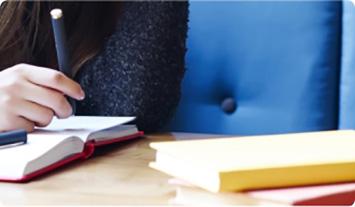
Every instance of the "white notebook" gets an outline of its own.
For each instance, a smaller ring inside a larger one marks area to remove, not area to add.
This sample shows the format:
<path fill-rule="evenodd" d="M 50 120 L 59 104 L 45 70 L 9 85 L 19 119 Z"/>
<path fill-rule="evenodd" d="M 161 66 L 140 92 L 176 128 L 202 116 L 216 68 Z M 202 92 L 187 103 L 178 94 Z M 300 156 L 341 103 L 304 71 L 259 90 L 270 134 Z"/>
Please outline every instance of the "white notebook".
<path fill-rule="evenodd" d="M 135 117 L 95 117 L 73 116 L 67 119 L 54 119 L 50 125 L 44 128 L 38 128 L 32 133 L 28 134 L 28 143 L 20 146 L 0 148 L 0 180 L 5 181 L 26 181 L 63 165 L 76 159 L 84 158 L 90 156 L 96 146 L 104 145 L 129 139 L 140 137 L 142 133 L 138 131 L 135 125 L 122 125 L 134 121 Z"/>

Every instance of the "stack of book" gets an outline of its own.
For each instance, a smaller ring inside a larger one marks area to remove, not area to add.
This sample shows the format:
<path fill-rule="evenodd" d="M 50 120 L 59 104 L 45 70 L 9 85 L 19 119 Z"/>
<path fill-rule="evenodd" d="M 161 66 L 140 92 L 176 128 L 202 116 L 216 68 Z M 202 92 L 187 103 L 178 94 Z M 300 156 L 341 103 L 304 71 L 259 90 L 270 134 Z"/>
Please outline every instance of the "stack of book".
<path fill-rule="evenodd" d="M 182 184 L 176 200 L 189 202 L 182 195 L 192 195 L 192 193 L 183 193 L 182 189 L 193 188 L 189 185 L 197 186 L 210 192 L 209 195 L 213 196 L 224 197 L 227 205 L 234 199 L 232 195 L 241 192 L 249 197 L 286 204 L 303 205 L 350 205 L 354 203 L 355 199 L 355 183 L 355 131 L 346 130 L 342 131 L 333 131 L 261 136 L 245 137 L 236 137 L 215 139 L 152 143 L 151 147 L 156 150 L 156 160 L 150 166 L 177 178 L 187 185 Z"/>

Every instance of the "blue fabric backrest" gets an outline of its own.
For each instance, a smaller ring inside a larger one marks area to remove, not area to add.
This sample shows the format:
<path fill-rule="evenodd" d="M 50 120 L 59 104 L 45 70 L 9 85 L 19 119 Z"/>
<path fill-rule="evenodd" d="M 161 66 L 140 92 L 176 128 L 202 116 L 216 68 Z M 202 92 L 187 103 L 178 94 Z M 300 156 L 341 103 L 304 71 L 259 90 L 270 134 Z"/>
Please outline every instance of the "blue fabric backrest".
<path fill-rule="evenodd" d="M 170 126 L 170 130 L 176 131 L 231 134 L 247 135 L 256 134 L 267 134 L 319 130 L 334 129 L 338 127 L 338 110 L 341 44 L 342 2 L 332 1 L 325 2 L 321 1 L 261 2 L 250 1 L 234 2 L 194 2 L 190 3 L 190 28 L 188 40 L 187 70 L 183 85 L 183 93 L 181 102 L 175 117 Z M 221 109 L 221 104 L 228 98 L 232 98 L 236 104 L 236 109 L 227 113 Z"/>
<path fill-rule="evenodd" d="M 339 129 L 355 129 L 355 65 L 355 8 L 353 4 L 349 1 L 343 1 L 343 16 L 342 45 L 341 73 L 340 84 L 340 90 L 339 123 Z"/>

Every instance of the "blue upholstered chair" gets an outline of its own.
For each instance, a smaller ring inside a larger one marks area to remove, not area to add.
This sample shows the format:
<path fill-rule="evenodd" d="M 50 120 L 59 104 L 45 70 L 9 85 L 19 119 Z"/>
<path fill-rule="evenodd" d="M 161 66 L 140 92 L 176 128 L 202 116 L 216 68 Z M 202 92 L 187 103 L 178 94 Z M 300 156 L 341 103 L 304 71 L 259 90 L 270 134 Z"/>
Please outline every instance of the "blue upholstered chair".
<path fill-rule="evenodd" d="M 188 40 L 187 70 L 183 85 L 183 93 L 179 108 L 170 126 L 170 130 L 177 131 L 250 135 L 350 128 L 355 128 L 355 68 L 355 8 L 349 1 L 291 1 L 257 2 L 253 1 L 231 2 L 209 2 L 191 1 L 190 6 L 190 28 Z"/>

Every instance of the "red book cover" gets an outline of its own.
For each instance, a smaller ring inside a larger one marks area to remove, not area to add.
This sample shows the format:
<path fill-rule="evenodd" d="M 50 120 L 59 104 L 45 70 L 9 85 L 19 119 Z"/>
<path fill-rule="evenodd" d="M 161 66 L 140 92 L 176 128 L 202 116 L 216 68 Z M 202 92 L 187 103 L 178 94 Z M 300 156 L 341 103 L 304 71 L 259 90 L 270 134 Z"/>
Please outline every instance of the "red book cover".
<path fill-rule="evenodd" d="M 259 190 L 246 192 L 247 195 L 255 198 L 276 201 L 293 205 L 352 205 L 355 201 L 355 183 L 340 183 L 338 184 L 321 185 L 313 186 L 295 187 L 287 188 L 273 189 Z"/>

